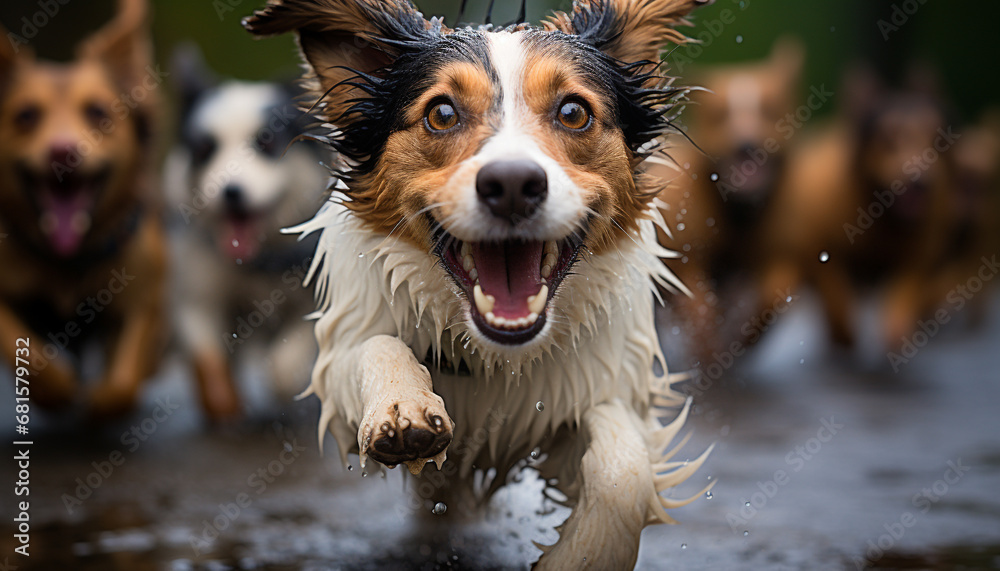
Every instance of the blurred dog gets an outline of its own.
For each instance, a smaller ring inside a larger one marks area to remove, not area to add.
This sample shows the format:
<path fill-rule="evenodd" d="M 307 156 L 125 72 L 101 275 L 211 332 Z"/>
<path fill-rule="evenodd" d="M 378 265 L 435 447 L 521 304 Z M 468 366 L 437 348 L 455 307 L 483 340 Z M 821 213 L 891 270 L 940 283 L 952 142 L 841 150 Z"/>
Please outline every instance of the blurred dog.
<path fill-rule="evenodd" d="M 676 317 L 687 330 L 691 356 L 703 364 L 732 339 L 748 333 L 723 326 L 726 316 L 741 323 L 743 315 L 726 315 L 722 308 L 735 308 L 741 293 L 749 290 L 751 305 L 762 286 L 759 276 L 767 254 L 761 247 L 762 234 L 769 229 L 763 224 L 772 205 L 772 197 L 785 172 L 788 141 L 795 132 L 795 109 L 798 104 L 804 51 L 797 41 L 785 38 L 776 43 L 769 58 L 756 62 L 703 68 L 692 76 L 695 83 L 707 89 L 705 93 L 694 92 L 688 133 L 700 150 L 688 144 L 671 150 L 669 164 L 658 164 L 650 169 L 651 174 L 675 183 L 666 185 L 660 196 L 667 206 L 663 213 L 676 232 L 671 239 L 661 232 L 660 243 L 683 252 L 681 259 L 669 259 L 665 262 L 691 290 L 692 296 L 671 298 Z M 772 303 L 776 292 L 768 291 L 765 302 Z"/>
<path fill-rule="evenodd" d="M 73 402 L 79 388 L 75 353 L 86 339 L 101 339 L 106 355 L 103 377 L 91 389 L 87 405 L 94 416 L 111 416 L 133 407 L 143 380 L 153 373 L 161 352 L 166 257 L 152 157 L 156 91 L 164 75 L 151 66 L 151 49 L 146 22 L 146 4 L 139 0 L 122 0 L 114 19 L 79 46 L 76 60 L 66 64 L 37 61 L 28 46 L 0 41 L 0 237 L 0 340 L 2 353 L 11 364 L 27 356 L 30 362 L 30 394 L 38 403 L 55 406 Z"/>
<path fill-rule="evenodd" d="M 320 154 L 314 145 L 290 143 L 303 132 L 303 115 L 296 107 L 291 89 L 277 83 L 216 80 L 192 45 L 178 51 L 175 66 L 182 104 L 180 141 L 168 160 L 166 184 L 178 221 L 174 232 L 177 252 L 176 295 L 179 338 L 194 363 L 200 394 L 206 412 L 213 420 L 238 415 L 241 405 L 233 378 L 234 356 L 246 345 L 263 346 L 275 388 L 284 401 L 303 390 L 316 352 L 311 326 L 304 318 L 313 308 L 312 296 L 302 284 L 315 248 L 315 240 L 300 242 L 281 234 L 282 228 L 302 222 L 316 212 L 329 178 L 328 170 L 320 165 Z"/>
<path fill-rule="evenodd" d="M 948 263 L 950 238 L 955 219 L 954 198 L 956 190 L 955 145 L 961 135 L 954 132 L 937 94 L 917 87 L 890 93 L 868 72 L 856 72 L 844 85 L 845 98 L 852 101 L 841 117 L 795 150 L 789 175 L 779 193 L 773 219 L 778 229 L 766 246 L 776 258 L 768 274 L 790 282 L 809 281 L 820 292 L 833 341 L 842 346 L 852 346 L 855 339 L 854 316 L 858 296 L 867 289 L 876 288 L 883 294 L 882 334 L 885 347 L 895 351 L 918 323 L 943 301 L 933 284 Z"/>
<path fill-rule="evenodd" d="M 685 421 L 686 409 L 671 426 L 661 428 L 649 405 L 681 402 L 667 378 L 653 376 L 653 364 L 661 358 L 653 316 L 653 284 L 671 279 L 654 236 L 651 181 L 636 172 L 652 142 L 668 128 L 666 114 L 683 91 L 668 85 L 655 68 L 661 45 L 685 40 L 674 28 L 702 0 L 576 1 L 572 13 L 557 13 L 540 29 L 527 25 L 450 29 L 439 19 L 427 20 L 406 0 L 275 0 L 245 23 L 258 36 L 296 31 L 309 71 L 311 93 L 323 120 L 339 127 L 330 142 L 348 158 L 345 186 L 303 231 L 321 233 L 316 266 L 322 314 L 315 328 L 321 350 L 310 391 L 322 400 L 321 434 L 327 427 L 337 439 L 344 462 L 349 451 L 389 467 L 404 463 L 416 475 L 432 459 L 442 470 L 418 486 L 459 513 L 475 501 L 473 479 L 478 470 L 484 492 L 491 493 L 539 447 L 537 468 L 545 479 L 555 478 L 574 510 L 536 566 L 542 569 L 625 569 L 635 564 L 643 527 L 671 519 L 663 509 L 687 504 L 658 495 L 689 477 L 704 461 L 666 463 L 663 451 Z"/>

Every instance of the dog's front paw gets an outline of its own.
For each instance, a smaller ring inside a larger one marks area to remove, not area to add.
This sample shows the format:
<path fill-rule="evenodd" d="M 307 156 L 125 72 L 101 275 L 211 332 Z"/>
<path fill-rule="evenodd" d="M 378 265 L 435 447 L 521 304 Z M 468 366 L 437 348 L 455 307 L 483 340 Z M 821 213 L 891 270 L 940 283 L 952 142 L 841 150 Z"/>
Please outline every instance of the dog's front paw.
<path fill-rule="evenodd" d="M 433 460 L 439 467 L 444 461 L 447 449 L 453 438 L 454 423 L 448 415 L 441 397 L 430 391 L 421 391 L 419 398 L 394 402 L 386 406 L 386 400 L 367 411 L 361 424 L 358 437 L 362 466 L 366 457 L 392 468 L 401 463 L 405 463 L 412 474 L 418 474 L 426 463 Z"/>

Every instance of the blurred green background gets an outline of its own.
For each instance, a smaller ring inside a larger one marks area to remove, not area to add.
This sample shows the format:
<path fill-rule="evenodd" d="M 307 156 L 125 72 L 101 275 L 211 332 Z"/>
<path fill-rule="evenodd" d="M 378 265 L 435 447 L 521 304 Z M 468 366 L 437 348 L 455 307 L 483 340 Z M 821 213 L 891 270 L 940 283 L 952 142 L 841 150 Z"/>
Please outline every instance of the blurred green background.
<path fill-rule="evenodd" d="M 697 11 L 689 35 L 707 32 L 709 39 L 695 63 L 711 63 L 760 58 L 767 54 L 774 39 L 785 34 L 797 35 L 808 47 L 806 85 L 837 85 L 847 65 L 860 60 L 872 63 L 889 82 L 897 81 L 912 62 L 932 63 L 942 77 L 946 93 L 963 119 L 970 120 L 996 101 L 1000 80 L 994 70 L 997 52 L 993 42 L 1000 17 L 1000 2 L 974 0 L 958 3 L 933 0 L 718 0 L 714 5 Z M 211 66 L 222 74 L 250 79 L 289 77 L 296 73 L 297 58 L 291 37 L 255 42 L 240 26 L 240 20 L 262 4 L 264 0 L 153 0 L 155 37 L 159 61 L 167 62 L 175 43 L 193 38 L 202 48 Z M 56 59 L 69 57 L 74 43 L 112 14 L 112 0 L 47 0 L 53 4 L 65 2 L 31 42 L 42 55 Z M 0 21 L 11 31 L 20 32 L 25 17 L 30 18 L 42 9 L 40 0 L 3 0 Z M 417 3 L 426 15 L 443 15 L 450 25 L 458 13 L 459 0 L 425 0 Z M 569 9 L 570 0 L 529 0 L 527 17 L 536 23 L 552 9 Z M 493 21 L 501 24 L 514 18 L 519 7 L 516 0 L 497 0 Z M 487 0 L 469 0 L 465 21 L 483 22 Z M 727 10 L 732 11 L 731 23 L 721 27 L 711 25 Z M 880 29 L 879 20 L 893 24 L 894 14 L 899 30 Z"/>

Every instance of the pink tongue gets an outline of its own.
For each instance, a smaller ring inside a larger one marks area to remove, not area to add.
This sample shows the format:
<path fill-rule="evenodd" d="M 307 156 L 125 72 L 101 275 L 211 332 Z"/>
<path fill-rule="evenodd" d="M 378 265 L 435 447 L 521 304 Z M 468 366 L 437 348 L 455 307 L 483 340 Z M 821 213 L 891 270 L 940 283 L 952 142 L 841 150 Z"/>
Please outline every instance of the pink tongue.
<path fill-rule="evenodd" d="M 59 195 L 49 192 L 43 192 L 39 194 L 43 212 L 51 218 L 55 227 L 46 230 L 51 244 L 57 255 L 65 257 L 75 254 L 79 249 L 88 228 L 75 229 L 72 222 L 75 215 L 79 213 L 88 214 L 89 202 L 89 195 L 85 192 L 78 192 L 68 195 Z"/>
<path fill-rule="evenodd" d="M 516 319 L 529 316 L 528 298 L 538 293 L 541 286 L 540 266 L 543 248 L 543 242 L 508 242 L 504 243 L 478 243 L 472 245 L 472 252 L 479 278 L 480 286 L 485 294 L 495 296 L 494 315 L 508 319 Z"/>
<path fill-rule="evenodd" d="M 235 260 L 249 261 L 256 256 L 259 246 L 256 229 L 252 219 L 246 218 L 228 218 L 223 221 L 223 228 L 220 234 L 220 249 Z"/>

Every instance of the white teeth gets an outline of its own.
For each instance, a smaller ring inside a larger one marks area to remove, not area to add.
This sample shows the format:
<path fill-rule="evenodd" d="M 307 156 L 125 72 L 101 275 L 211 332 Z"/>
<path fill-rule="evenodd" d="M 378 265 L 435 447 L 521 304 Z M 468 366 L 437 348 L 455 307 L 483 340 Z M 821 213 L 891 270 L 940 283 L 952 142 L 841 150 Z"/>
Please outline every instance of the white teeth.
<path fill-rule="evenodd" d="M 559 251 L 557 243 L 554 241 L 547 241 L 544 246 L 544 253 L 553 255 L 554 257 L 558 255 Z"/>
<path fill-rule="evenodd" d="M 492 326 L 498 328 L 512 330 L 524 329 L 536 323 L 539 317 L 537 313 L 532 312 L 528 316 L 516 319 L 509 319 L 495 316 L 491 311 L 484 316 L 487 322 Z"/>
<path fill-rule="evenodd" d="M 548 279 L 549 278 L 551 274 L 552 266 L 550 265 L 543 265 L 541 269 L 541 274 L 542 278 Z"/>
<path fill-rule="evenodd" d="M 468 242 L 463 242 L 460 250 L 460 254 L 463 259 L 467 256 L 471 256 L 471 247 Z"/>
<path fill-rule="evenodd" d="M 463 266 L 466 272 L 471 272 L 475 267 L 475 263 L 473 258 L 470 254 L 463 257 Z"/>
<path fill-rule="evenodd" d="M 473 281 L 477 281 L 478 279 L 478 270 L 474 268 L 472 268 L 472 269 L 468 271 L 470 277 Z"/>
<path fill-rule="evenodd" d="M 541 314 L 544 309 L 547 302 L 548 292 L 548 285 L 542 285 L 541 288 L 537 294 L 528 298 L 529 309 L 532 313 L 537 315 Z"/>
<path fill-rule="evenodd" d="M 474 288 L 474 300 L 479 313 L 483 315 L 491 315 L 495 304 L 495 297 L 491 295 L 486 295 L 482 290 L 481 286 L 477 283 Z"/>

